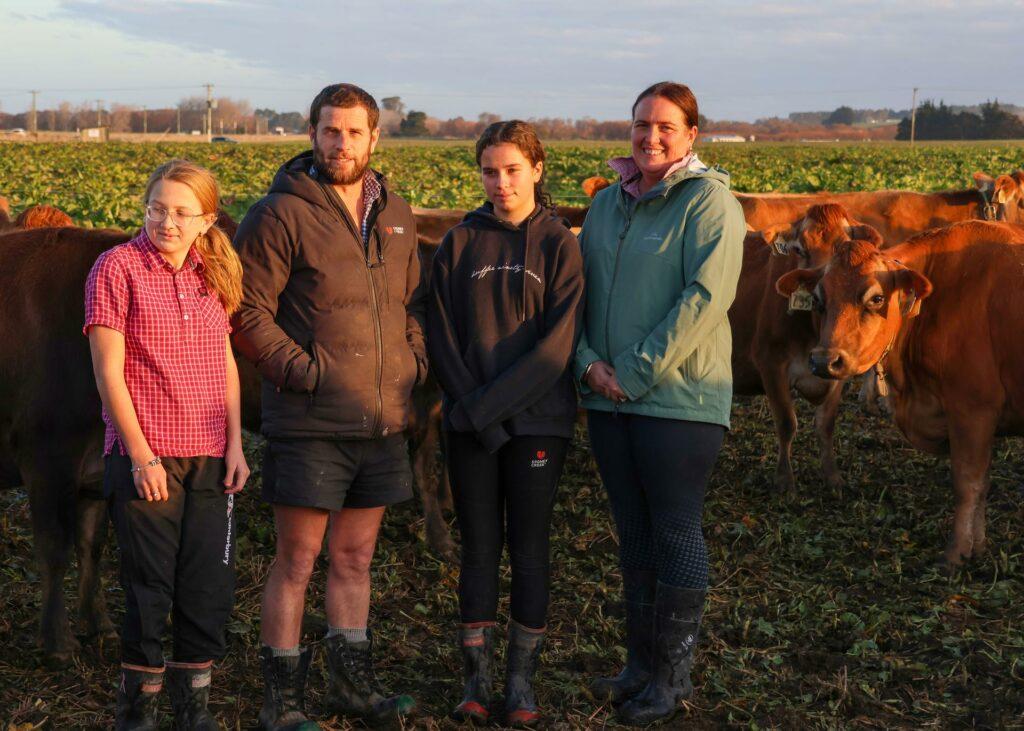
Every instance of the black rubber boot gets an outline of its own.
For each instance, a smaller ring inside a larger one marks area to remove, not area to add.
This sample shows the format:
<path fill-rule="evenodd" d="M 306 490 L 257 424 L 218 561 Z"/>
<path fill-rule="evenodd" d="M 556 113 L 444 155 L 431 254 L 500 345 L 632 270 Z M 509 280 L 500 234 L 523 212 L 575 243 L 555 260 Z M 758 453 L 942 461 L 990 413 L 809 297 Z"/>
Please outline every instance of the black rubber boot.
<path fill-rule="evenodd" d="M 462 702 L 452 712 L 452 717 L 455 721 L 482 724 L 487 722 L 490 714 L 489 707 L 491 701 L 493 681 L 494 621 L 459 625 L 459 643 L 463 660 L 465 682 Z"/>
<path fill-rule="evenodd" d="M 304 693 L 306 678 L 312 654 L 312 648 L 305 648 L 298 656 L 281 656 L 275 657 L 271 648 L 264 646 L 261 650 L 260 658 L 264 684 L 264 701 L 259 716 L 259 730 L 264 731 L 320 731 L 320 726 L 305 715 L 305 702 Z"/>
<path fill-rule="evenodd" d="M 506 725 L 515 728 L 530 728 L 536 726 L 540 720 L 541 715 L 537 706 L 532 685 L 532 680 L 537 668 L 545 631 L 544 629 L 531 629 L 523 626 L 514 621 L 510 621 L 507 654 L 507 674 L 505 691 Z"/>
<path fill-rule="evenodd" d="M 212 662 L 200 663 L 190 663 L 168 662 L 166 673 L 167 686 L 174 715 L 173 727 L 174 731 L 217 731 L 221 728 L 207 707 L 209 696 L 212 667 Z"/>
<path fill-rule="evenodd" d="M 325 640 L 330 680 L 324 702 L 325 708 L 336 714 L 357 718 L 373 725 L 399 725 L 401 720 L 415 712 L 415 700 L 406 694 L 386 697 L 380 692 L 372 661 L 372 638 L 368 633 L 368 639 L 361 642 L 349 642 L 340 634 Z"/>
<path fill-rule="evenodd" d="M 590 690 L 596 700 L 621 704 L 644 689 L 649 681 L 652 669 L 653 620 L 657 578 L 656 571 L 624 569 L 622 570 L 626 613 L 625 630 L 625 640 L 627 655 L 625 666 L 617 676 L 598 678 L 591 683 Z"/>
<path fill-rule="evenodd" d="M 616 717 L 626 725 L 643 726 L 666 721 L 672 718 L 679 709 L 679 701 L 689 698 L 693 691 L 690 673 L 704 607 L 705 590 L 680 588 L 658 583 L 654 617 L 655 628 L 653 652 L 653 668 L 650 682 L 641 692 L 618 708 Z"/>
<path fill-rule="evenodd" d="M 159 731 L 159 695 L 163 681 L 164 669 L 122 664 L 120 685 L 117 693 L 115 725 L 116 731 Z"/>

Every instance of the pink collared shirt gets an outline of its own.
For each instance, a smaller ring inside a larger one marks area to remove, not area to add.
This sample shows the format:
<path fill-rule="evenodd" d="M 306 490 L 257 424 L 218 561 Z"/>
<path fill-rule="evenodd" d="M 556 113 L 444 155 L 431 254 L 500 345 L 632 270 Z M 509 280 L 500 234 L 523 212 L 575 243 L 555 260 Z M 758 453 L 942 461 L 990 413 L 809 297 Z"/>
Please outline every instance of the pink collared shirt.
<path fill-rule="evenodd" d="M 192 246 L 182 267 L 176 271 L 161 255 L 144 231 L 132 240 L 104 252 L 96 261 L 86 281 L 84 334 L 95 324 L 121 331 L 125 338 L 125 381 L 143 433 L 152 451 L 159 456 L 223 456 L 226 442 L 226 333 L 230 332 L 227 315 L 218 297 L 205 286 L 203 256 Z M 106 408 L 102 415 L 106 426 L 104 454 L 110 454 L 119 438 Z"/>
<path fill-rule="evenodd" d="M 607 163 L 620 177 L 622 190 L 634 198 L 640 198 L 641 171 L 631 156 L 611 158 Z M 705 171 L 707 167 L 699 159 L 695 153 L 691 151 L 688 155 L 672 165 L 661 178 L 666 178 L 681 169 L 687 168 L 696 171 Z"/>

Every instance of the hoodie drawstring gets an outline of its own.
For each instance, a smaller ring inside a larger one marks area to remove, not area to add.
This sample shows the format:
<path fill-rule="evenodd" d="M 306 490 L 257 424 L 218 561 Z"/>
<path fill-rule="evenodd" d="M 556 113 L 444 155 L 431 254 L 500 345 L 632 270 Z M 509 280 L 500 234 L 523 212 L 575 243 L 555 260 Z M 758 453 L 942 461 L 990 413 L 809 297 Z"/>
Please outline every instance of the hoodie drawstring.
<path fill-rule="evenodd" d="M 529 234 L 532 218 L 527 220 L 524 230 L 525 237 L 523 251 L 523 267 L 521 289 L 521 322 L 525 323 L 526 317 L 526 304 L 527 288 L 528 266 L 528 255 L 530 236 Z"/>

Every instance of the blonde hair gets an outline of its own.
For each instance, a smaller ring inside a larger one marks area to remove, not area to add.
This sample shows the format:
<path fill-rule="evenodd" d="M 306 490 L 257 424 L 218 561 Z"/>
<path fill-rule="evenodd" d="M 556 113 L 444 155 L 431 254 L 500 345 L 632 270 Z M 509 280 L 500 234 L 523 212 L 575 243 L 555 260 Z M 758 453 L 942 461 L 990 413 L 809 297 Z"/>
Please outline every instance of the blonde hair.
<path fill-rule="evenodd" d="M 240 307 L 242 296 L 242 267 L 241 262 L 225 232 L 214 223 L 205 234 L 198 236 L 194 243 L 203 259 L 205 266 L 203 274 L 207 287 L 218 296 L 228 314 L 232 314 Z M 219 214 L 219 190 L 216 180 L 209 170 L 184 159 L 174 159 L 157 168 L 147 182 L 143 202 L 147 204 L 153 188 L 159 180 L 169 180 L 181 183 L 189 187 L 199 201 L 202 214 Z"/>

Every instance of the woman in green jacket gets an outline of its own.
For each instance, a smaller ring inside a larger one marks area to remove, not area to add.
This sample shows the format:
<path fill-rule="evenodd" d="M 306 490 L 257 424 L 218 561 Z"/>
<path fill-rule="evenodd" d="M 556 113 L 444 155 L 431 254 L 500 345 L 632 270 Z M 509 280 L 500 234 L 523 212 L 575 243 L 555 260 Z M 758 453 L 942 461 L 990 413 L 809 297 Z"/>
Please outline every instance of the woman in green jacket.
<path fill-rule="evenodd" d="M 704 492 L 729 422 L 732 391 L 730 327 L 727 312 L 734 297 L 741 264 L 745 224 L 741 208 L 730 192 L 728 172 L 703 165 L 691 148 L 697 136 L 698 103 L 688 86 L 664 81 L 641 92 L 632 109 L 631 156 L 609 161 L 621 181 L 599 193 L 593 202 L 580 235 L 587 284 L 585 326 L 576 359 L 592 448 L 609 498 L 620 539 L 620 557 L 626 602 L 627 665 L 618 676 L 593 682 L 594 695 L 617 704 L 620 721 L 641 726 L 670 718 L 692 691 L 689 673 L 706 593 L 708 566 L 702 528 Z"/>

